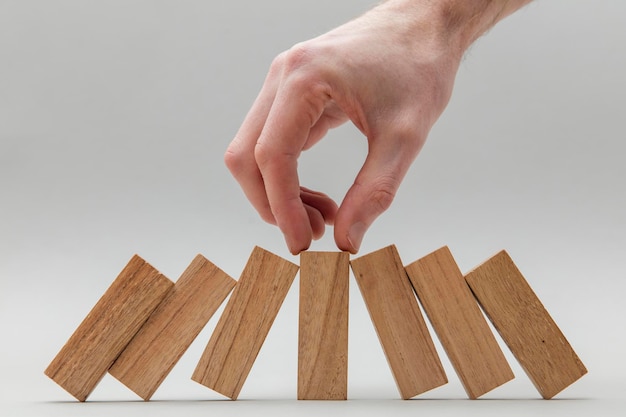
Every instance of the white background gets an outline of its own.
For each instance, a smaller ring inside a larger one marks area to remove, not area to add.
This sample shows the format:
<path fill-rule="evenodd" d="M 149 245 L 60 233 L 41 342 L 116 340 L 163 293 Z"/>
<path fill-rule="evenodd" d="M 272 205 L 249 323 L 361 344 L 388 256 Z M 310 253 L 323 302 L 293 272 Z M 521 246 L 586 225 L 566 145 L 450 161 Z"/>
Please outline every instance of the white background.
<path fill-rule="evenodd" d="M 405 264 L 448 244 L 465 272 L 501 249 L 507 249 L 588 368 L 590 373 L 552 401 L 543 401 L 507 351 L 517 378 L 478 401 L 469 401 L 438 344 L 451 383 L 411 401 L 401 401 L 354 280 L 351 287 L 349 402 L 296 402 L 297 280 L 294 284 L 241 393 L 241 401 L 215 401 L 223 398 L 189 379 L 219 314 L 211 321 L 148 404 L 107 375 L 86 404 L 80 404 L 43 375 L 43 370 L 134 252 L 139 254 L 172 279 L 176 279 L 196 253 L 202 253 L 236 279 L 255 244 L 297 263 L 287 251 L 279 231 L 261 221 L 223 165 L 222 156 L 259 89 L 273 56 L 297 42 L 318 35 L 367 10 L 373 1 L 107 1 L 0 1 L 0 10 L 0 416 L 43 415 L 286 415 L 355 414 L 510 415 L 622 415 L 626 410 L 624 304 L 626 261 L 626 209 L 624 120 L 626 92 L 626 3 L 619 1 L 539 1 L 509 18 L 472 46 L 459 72 L 453 98 L 403 185 L 392 208 L 372 227 L 362 246 L 361 255 L 395 242 Z M 301 181 L 340 200 L 363 160 L 367 144 L 353 126 L 342 127 L 301 158 Z M 311 249 L 335 250 L 331 232 Z"/>

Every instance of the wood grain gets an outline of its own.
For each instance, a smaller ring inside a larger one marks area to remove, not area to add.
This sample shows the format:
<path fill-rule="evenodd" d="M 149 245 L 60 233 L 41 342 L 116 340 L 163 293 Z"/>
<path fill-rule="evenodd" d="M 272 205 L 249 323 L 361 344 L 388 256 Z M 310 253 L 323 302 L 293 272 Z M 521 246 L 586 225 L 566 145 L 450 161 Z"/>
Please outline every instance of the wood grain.
<path fill-rule="evenodd" d="M 225 299 L 237 282 L 200 254 L 198 254 L 178 280 L 172 289 L 124 350 L 108 372 L 145 400 L 148 401 Z"/>
<path fill-rule="evenodd" d="M 551 398 L 588 372 L 556 324 L 510 257 L 504 250 L 493 257 L 467 274 L 465 278 L 489 318 L 522 367 L 545 400 Z"/>
<path fill-rule="evenodd" d="M 299 267 L 259 247 L 255 247 L 200 360 L 192 376 L 193 380 L 234 400 L 237 398 L 297 272 Z"/>
<path fill-rule="evenodd" d="M 402 398 L 407 399 L 447 383 L 446 376 L 425 322 L 395 246 L 390 246 L 351 261 L 351 266 L 392 372 Z"/>
<path fill-rule="evenodd" d="M 514 378 L 513 374 L 471 291 L 467 285 L 462 274 L 447 247 L 444 247 L 407 266 L 406 270 L 420 300 L 443 346 L 469 397 L 474 399 Z"/>
<path fill-rule="evenodd" d="M 349 252 L 301 252 L 300 259 L 299 329 L 298 350 L 298 400 L 347 400 L 348 332 L 349 272 Z"/>
<path fill-rule="evenodd" d="M 85 318 L 47 368 L 44 373 L 80 401 L 85 401 L 118 356 L 170 290 L 174 284 L 136 254 L 126 266 Z"/>

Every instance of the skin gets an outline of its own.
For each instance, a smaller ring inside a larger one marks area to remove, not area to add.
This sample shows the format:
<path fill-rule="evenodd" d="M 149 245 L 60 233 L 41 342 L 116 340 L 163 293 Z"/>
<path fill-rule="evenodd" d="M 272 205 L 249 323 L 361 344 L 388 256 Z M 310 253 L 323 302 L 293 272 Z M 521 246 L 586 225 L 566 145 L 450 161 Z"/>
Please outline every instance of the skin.
<path fill-rule="evenodd" d="M 369 226 L 390 206 L 405 175 L 421 149 L 433 125 L 446 107 L 451 96 L 455 77 L 464 53 L 475 40 L 499 21 L 531 0 L 388 0 L 357 18 L 321 36 L 295 45 L 275 58 L 258 96 L 225 154 L 225 163 L 249 200 L 264 220 L 279 227 L 291 252 L 295 254 L 307 249 L 313 240 L 322 237 L 326 225 L 334 225 L 334 238 L 339 249 L 356 253 Z M 368 156 L 339 207 L 328 195 L 301 186 L 298 177 L 297 164 L 300 154 L 320 141 L 329 130 L 350 120 L 368 139 Z"/>

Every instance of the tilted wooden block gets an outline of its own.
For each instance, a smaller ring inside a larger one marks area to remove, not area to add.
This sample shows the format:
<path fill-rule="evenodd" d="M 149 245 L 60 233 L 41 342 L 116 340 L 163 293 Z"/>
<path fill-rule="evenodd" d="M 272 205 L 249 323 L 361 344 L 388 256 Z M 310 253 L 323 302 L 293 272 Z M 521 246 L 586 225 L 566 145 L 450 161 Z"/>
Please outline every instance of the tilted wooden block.
<path fill-rule="evenodd" d="M 193 380 L 232 399 L 237 398 L 284 299 L 294 279 L 299 267 L 257 246 L 253 251 L 200 360 L 192 376 Z"/>
<path fill-rule="evenodd" d="M 170 290 L 174 284 L 141 258 L 135 255 L 92 309 L 45 371 L 47 375 L 82 403 L 87 398 L 122 351 Z"/>
<path fill-rule="evenodd" d="M 145 400 L 149 400 L 166 377 L 219 307 L 237 282 L 201 255 L 197 255 L 178 280 L 173 288 L 121 354 L 109 370 L 111 374 Z"/>
<path fill-rule="evenodd" d="M 410 284 L 395 246 L 390 246 L 351 261 L 351 266 L 389 364 L 402 398 L 407 399 L 447 383 L 447 379 Z"/>
<path fill-rule="evenodd" d="M 564 336 L 509 256 L 505 251 L 502 251 L 466 275 L 466 280 L 491 321 L 544 399 L 551 398 L 588 372 Z"/>
<path fill-rule="evenodd" d="M 298 400 L 347 400 L 348 326 L 349 276 L 349 252 L 302 252 L 300 256 L 299 332 L 298 355 Z"/>
<path fill-rule="evenodd" d="M 420 300 L 439 338 L 469 397 L 474 399 L 514 378 L 513 374 L 471 291 L 467 285 L 462 274 L 447 247 L 444 247 L 407 266 L 406 270 Z"/>

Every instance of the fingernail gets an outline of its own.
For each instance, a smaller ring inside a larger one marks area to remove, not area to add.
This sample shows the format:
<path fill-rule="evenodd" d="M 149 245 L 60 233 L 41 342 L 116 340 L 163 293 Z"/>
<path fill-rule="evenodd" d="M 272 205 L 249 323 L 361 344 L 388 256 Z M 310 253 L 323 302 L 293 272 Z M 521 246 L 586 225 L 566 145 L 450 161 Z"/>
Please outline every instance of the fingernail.
<path fill-rule="evenodd" d="M 299 253 L 308 249 L 310 245 L 310 243 L 308 244 L 300 243 L 293 241 L 291 241 L 285 237 L 286 241 L 288 247 L 290 252 L 294 255 L 298 255 Z"/>
<path fill-rule="evenodd" d="M 357 222 L 350 227 L 348 233 L 347 238 L 354 251 L 352 252 L 354 253 L 358 252 L 363 238 L 367 228 L 366 224 L 362 222 Z"/>

